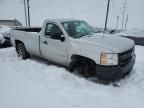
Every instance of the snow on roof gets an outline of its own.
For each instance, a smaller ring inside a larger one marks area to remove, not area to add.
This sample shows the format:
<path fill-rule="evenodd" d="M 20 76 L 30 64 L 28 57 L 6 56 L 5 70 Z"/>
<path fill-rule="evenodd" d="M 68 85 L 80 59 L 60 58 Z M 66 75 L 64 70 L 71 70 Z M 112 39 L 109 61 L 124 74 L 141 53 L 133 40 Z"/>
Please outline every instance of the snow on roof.
<path fill-rule="evenodd" d="M 138 37 L 144 37 L 144 30 L 136 29 L 132 29 L 130 30 L 124 31 L 117 34 L 117 35 L 124 36 Z"/>
<path fill-rule="evenodd" d="M 43 22 L 47 22 L 50 21 L 59 23 L 63 22 L 72 21 L 82 21 L 77 19 L 72 19 L 64 18 L 62 19 L 58 18 L 56 19 L 47 19 Z"/>

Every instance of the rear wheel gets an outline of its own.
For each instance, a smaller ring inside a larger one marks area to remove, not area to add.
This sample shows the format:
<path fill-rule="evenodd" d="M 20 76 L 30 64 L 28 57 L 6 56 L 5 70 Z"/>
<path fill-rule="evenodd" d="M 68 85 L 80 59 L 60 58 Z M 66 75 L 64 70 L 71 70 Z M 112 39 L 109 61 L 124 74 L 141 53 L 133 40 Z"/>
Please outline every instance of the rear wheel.
<path fill-rule="evenodd" d="M 16 49 L 18 56 L 25 60 L 26 59 L 30 57 L 30 54 L 27 52 L 25 47 L 23 43 L 19 43 L 16 45 Z"/>

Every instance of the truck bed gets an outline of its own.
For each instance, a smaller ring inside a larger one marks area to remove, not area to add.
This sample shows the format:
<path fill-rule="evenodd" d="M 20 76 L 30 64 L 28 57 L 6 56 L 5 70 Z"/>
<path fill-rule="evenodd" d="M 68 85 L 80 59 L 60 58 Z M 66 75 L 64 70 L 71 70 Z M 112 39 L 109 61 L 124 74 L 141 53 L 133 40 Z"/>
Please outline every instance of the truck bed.
<path fill-rule="evenodd" d="M 11 30 L 10 31 L 10 35 L 11 41 L 13 44 L 14 47 L 15 45 L 15 41 L 17 40 L 22 42 L 22 44 L 23 42 L 25 46 L 27 51 L 30 53 L 34 53 L 35 55 L 40 56 L 39 47 L 39 40 L 40 42 L 39 37 L 39 33 L 41 29 L 40 27 L 17 27 L 19 28 L 14 28 Z"/>
<path fill-rule="evenodd" d="M 13 30 L 16 30 L 28 32 L 34 32 L 39 33 L 41 31 L 41 27 L 15 27 L 17 28 L 13 28 Z"/>

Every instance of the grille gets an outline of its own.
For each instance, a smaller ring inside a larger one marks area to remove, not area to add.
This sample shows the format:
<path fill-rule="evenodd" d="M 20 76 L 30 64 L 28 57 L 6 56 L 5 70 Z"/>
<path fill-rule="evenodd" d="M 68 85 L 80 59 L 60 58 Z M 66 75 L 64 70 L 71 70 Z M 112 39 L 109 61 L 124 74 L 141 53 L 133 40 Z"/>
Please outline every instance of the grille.
<path fill-rule="evenodd" d="M 119 64 L 122 68 L 123 67 L 128 64 L 131 60 L 133 55 L 134 49 L 134 48 L 131 49 L 121 53 L 119 53 Z"/>

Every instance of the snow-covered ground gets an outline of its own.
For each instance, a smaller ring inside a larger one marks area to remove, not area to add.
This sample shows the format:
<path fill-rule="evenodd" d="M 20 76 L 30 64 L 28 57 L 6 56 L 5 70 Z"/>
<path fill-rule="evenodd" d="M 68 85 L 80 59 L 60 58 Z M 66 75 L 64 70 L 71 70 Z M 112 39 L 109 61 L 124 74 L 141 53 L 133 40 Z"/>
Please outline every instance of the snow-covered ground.
<path fill-rule="evenodd" d="M 128 77 L 120 81 L 121 85 L 120 87 L 114 87 L 111 85 L 105 86 L 107 85 L 102 85 L 94 83 L 88 81 L 83 78 L 79 77 L 68 72 L 66 69 L 52 65 L 45 61 L 34 57 L 30 59 L 24 61 L 18 58 L 14 48 L 10 48 L 0 49 L 0 108 L 144 108 L 144 56 L 143 58 L 144 52 L 144 47 L 140 46 L 136 46 L 136 53 L 137 57 L 136 59 L 136 63 L 132 72 Z"/>

